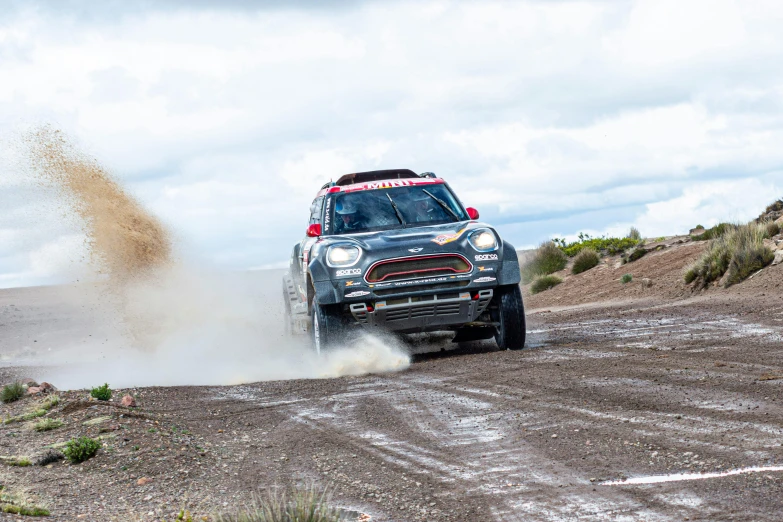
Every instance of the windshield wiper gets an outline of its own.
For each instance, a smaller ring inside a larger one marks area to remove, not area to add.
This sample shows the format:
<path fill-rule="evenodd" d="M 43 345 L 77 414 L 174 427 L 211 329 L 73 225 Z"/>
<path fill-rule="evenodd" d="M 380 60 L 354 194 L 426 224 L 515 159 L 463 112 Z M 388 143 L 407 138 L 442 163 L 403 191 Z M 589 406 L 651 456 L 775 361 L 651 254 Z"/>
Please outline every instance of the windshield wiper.
<path fill-rule="evenodd" d="M 455 221 L 460 221 L 459 217 L 450 207 L 447 203 L 440 199 L 435 196 L 425 189 L 422 189 L 424 193 L 433 199 L 446 211 L 453 217 Z"/>
<path fill-rule="evenodd" d="M 406 225 L 406 223 L 397 205 L 388 193 L 386 193 L 386 195 L 390 202 L 395 212 L 398 219 L 402 225 Z"/>

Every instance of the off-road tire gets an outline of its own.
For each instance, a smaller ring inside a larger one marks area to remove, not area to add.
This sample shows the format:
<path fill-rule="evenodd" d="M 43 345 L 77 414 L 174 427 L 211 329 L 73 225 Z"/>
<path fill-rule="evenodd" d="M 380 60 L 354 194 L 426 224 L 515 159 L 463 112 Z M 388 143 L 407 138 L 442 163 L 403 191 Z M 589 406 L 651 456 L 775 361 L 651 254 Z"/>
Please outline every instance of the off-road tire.
<path fill-rule="evenodd" d="M 495 337 L 498 347 L 502 350 L 519 350 L 524 348 L 526 333 L 526 326 L 524 308 L 521 291 L 517 284 L 498 288 L 496 299 L 496 307 L 494 311 L 494 319 L 499 323 Z"/>
<path fill-rule="evenodd" d="M 323 354 L 340 342 L 343 329 L 342 319 L 338 308 L 333 306 L 323 306 L 315 302 L 312 305 L 310 327 L 310 335 L 314 351 L 319 354 Z"/>

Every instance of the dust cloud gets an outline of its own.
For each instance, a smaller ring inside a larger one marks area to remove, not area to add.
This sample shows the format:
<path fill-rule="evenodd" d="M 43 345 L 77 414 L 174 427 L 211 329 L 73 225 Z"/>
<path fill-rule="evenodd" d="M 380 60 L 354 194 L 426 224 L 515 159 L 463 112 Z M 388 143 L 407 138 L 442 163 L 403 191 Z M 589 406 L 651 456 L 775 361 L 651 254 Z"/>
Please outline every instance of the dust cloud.
<path fill-rule="evenodd" d="M 411 361 L 404 347 L 393 340 L 363 334 L 321 357 L 314 353 L 304 336 L 290 336 L 285 333 L 281 297 L 281 271 L 221 273 L 196 260 L 177 259 L 171 232 L 121 187 L 97 161 L 77 148 L 62 131 L 42 126 L 23 137 L 34 179 L 57 192 L 63 203 L 80 217 L 90 253 L 90 263 L 98 277 L 93 281 L 72 287 L 70 308 L 80 307 L 85 331 L 94 329 L 94 334 L 63 336 L 61 344 L 46 355 L 46 360 L 26 361 L 41 367 L 41 377 L 69 390 L 108 382 L 117 387 L 139 386 L 236 384 L 264 380 L 336 377 L 407 369 Z"/>

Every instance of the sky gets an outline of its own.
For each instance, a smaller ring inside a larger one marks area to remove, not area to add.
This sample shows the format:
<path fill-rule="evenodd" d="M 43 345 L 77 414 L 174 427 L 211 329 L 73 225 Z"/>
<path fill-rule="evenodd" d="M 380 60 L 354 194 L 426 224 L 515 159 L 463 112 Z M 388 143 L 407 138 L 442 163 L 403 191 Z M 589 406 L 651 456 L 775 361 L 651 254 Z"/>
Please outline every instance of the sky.
<path fill-rule="evenodd" d="M 635 225 L 647 238 L 682 233 L 699 224 L 749 220 L 783 193 L 783 8 L 779 1 L 677 0 L 625 1 L 297 1 L 11 2 L 0 13 L 0 147 L 0 245 L 0 287 L 50 284 L 80 277 L 83 239 L 76 224 L 61 219 L 50 195 L 17 173 L 10 144 L 22 130 L 45 122 L 61 128 L 120 179 L 125 187 L 174 231 L 182 252 L 217 267 L 234 270 L 282 266 L 307 225 L 308 206 L 321 184 L 350 172 L 389 168 L 431 171 L 447 180 L 465 204 L 475 208 L 517 248 L 530 247 L 552 237 L 573 237 L 579 232 L 619 235 Z"/>

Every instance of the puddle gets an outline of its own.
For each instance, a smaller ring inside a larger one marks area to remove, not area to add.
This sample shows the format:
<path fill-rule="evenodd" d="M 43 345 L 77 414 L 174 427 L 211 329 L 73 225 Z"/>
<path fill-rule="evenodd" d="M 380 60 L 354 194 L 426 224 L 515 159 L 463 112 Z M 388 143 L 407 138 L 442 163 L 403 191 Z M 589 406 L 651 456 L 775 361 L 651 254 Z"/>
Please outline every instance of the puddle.
<path fill-rule="evenodd" d="M 703 473 L 692 473 L 674 474 L 632 478 L 624 480 L 602 482 L 600 485 L 628 485 L 651 484 L 717 478 L 736 475 L 763 472 L 774 472 L 783 471 L 783 466 L 765 466 L 763 467 L 754 467 L 737 469 L 723 472 Z"/>

